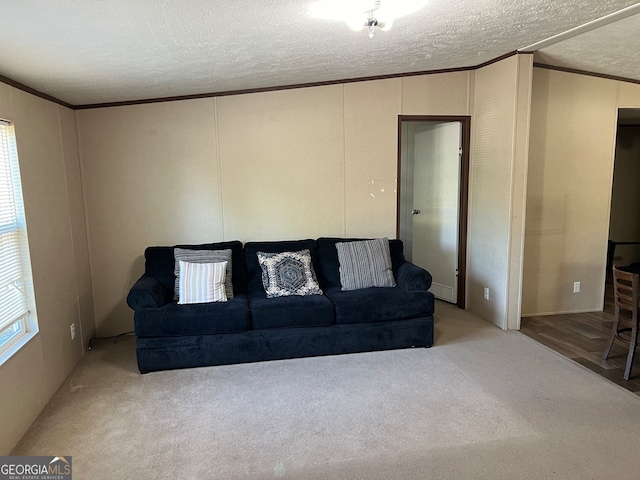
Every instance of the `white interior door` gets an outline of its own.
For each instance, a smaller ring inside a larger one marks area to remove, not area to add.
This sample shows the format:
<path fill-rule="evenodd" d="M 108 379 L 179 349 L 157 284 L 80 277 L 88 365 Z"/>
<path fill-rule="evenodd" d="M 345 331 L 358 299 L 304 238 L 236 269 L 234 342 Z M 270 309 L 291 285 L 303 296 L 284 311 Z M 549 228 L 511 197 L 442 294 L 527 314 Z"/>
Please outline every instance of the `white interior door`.
<path fill-rule="evenodd" d="M 435 297 L 451 303 L 457 303 L 458 267 L 458 243 L 460 188 L 460 163 L 462 132 L 462 124 L 458 122 L 424 124 L 415 129 L 413 149 L 413 192 L 411 256 L 412 262 L 428 270 L 433 278 L 431 290 Z"/>

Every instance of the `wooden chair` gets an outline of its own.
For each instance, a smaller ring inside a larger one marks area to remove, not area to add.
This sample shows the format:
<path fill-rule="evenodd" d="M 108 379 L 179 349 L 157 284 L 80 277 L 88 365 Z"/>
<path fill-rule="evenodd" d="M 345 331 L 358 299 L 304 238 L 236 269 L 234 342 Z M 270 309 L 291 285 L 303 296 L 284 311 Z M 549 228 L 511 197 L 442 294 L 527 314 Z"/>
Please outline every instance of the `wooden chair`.
<path fill-rule="evenodd" d="M 624 375 L 624 380 L 629 380 L 636 348 L 638 339 L 638 319 L 640 288 L 640 274 L 622 271 L 615 264 L 613 267 L 613 276 L 615 307 L 615 316 L 611 336 L 602 359 L 607 359 L 609 355 L 615 339 L 617 339 L 629 345 L 627 360 Z"/>

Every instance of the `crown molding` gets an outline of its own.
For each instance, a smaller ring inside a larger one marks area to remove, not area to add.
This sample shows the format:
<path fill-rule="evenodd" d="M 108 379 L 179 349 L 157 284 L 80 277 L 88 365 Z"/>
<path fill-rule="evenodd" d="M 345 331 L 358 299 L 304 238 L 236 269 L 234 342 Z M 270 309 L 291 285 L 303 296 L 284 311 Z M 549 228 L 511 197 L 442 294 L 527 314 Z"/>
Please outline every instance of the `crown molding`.
<path fill-rule="evenodd" d="M 49 101 L 51 101 L 60 105 L 71 109 L 75 109 L 75 106 L 61 100 L 52 96 L 39 91 L 32 88 L 7 77 L 0 75 L 0 82 L 4 83 L 8 85 L 17 89 Z"/>
<path fill-rule="evenodd" d="M 640 80 L 633 79 L 625 77 L 617 76 L 606 74 L 599 73 L 564 67 L 557 66 L 546 64 L 534 62 L 533 66 L 536 68 L 546 69 L 568 73 L 589 76 L 606 79 L 625 82 L 629 83 L 640 84 Z"/>

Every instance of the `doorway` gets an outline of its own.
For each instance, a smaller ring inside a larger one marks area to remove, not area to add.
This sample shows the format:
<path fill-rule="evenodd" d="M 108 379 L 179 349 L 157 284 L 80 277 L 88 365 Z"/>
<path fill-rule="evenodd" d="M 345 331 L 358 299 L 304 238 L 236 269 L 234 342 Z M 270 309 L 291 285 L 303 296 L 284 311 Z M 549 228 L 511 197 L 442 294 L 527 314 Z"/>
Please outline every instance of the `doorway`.
<path fill-rule="evenodd" d="M 613 311 L 612 277 L 612 268 L 614 264 L 621 266 L 631 266 L 635 269 L 640 268 L 640 225 L 637 220 L 640 216 L 640 190 L 637 186 L 640 175 L 640 109 L 622 108 L 618 110 L 617 129 L 610 215 L 607 257 L 604 308 Z"/>
<path fill-rule="evenodd" d="M 399 116 L 398 133 L 399 142 L 398 155 L 397 220 L 397 237 L 404 242 L 406 259 L 429 271 L 433 278 L 431 290 L 435 297 L 464 308 L 466 304 L 466 260 L 470 127 L 470 116 Z"/>
<path fill-rule="evenodd" d="M 610 275 L 612 264 L 627 265 L 640 262 L 640 225 L 637 220 L 640 216 L 640 189 L 638 189 L 638 180 L 640 176 L 640 109 L 619 109 L 618 116 L 615 154 L 609 229 L 609 248 L 607 262 L 607 274 Z"/>

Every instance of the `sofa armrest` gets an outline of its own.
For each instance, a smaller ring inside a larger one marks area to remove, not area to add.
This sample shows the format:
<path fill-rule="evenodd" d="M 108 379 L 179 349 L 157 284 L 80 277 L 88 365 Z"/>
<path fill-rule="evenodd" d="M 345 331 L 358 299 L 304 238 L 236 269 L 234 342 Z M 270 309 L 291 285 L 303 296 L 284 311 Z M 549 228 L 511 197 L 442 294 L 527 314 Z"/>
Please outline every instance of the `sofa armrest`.
<path fill-rule="evenodd" d="M 127 298 L 127 303 L 132 310 L 136 311 L 151 308 L 160 308 L 171 300 L 170 295 L 165 287 L 156 278 L 146 275 L 142 275 L 131 288 Z"/>
<path fill-rule="evenodd" d="M 425 291 L 430 288 L 432 281 L 432 277 L 430 273 L 424 269 L 410 262 L 406 261 L 397 269 L 396 278 L 397 286 L 408 291 Z"/>

